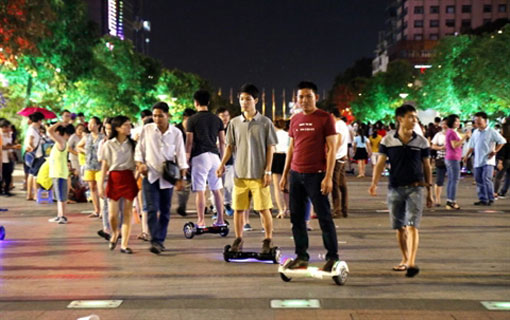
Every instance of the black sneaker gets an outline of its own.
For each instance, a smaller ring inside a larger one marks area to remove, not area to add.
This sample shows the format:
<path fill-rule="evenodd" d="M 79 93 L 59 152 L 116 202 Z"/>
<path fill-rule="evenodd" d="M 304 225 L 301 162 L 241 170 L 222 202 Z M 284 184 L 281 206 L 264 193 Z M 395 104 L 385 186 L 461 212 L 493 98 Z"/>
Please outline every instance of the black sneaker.
<path fill-rule="evenodd" d="M 111 236 L 111 235 L 105 232 L 102 229 L 98 231 L 97 234 L 101 237 L 108 241 L 110 240 Z"/>
<path fill-rule="evenodd" d="M 271 251 L 272 240 L 268 238 L 267 238 L 263 240 L 262 251 L 261 249 L 261 254 L 269 254 Z"/>
<path fill-rule="evenodd" d="M 331 272 L 334 265 L 340 259 L 328 259 L 326 263 L 322 268 L 322 271 L 327 272 Z"/>
<path fill-rule="evenodd" d="M 236 238 L 233 243 L 230 250 L 232 252 L 238 252 L 242 251 L 243 242 L 242 238 Z"/>
<path fill-rule="evenodd" d="M 300 269 L 307 268 L 308 266 L 308 261 L 300 259 L 301 258 L 297 258 L 291 262 L 287 267 L 287 269 Z"/>
<path fill-rule="evenodd" d="M 489 202 L 481 201 L 477 201 L 479 202 L 474 202 L 474 205 L 479 206 L 490 206 L 490 203 Z"/>
<path fill-rule="evenodd" d="M 150 252 L 151 252 L 158 255 L 161 253 L 161 249 L 159 245 L 156 243 L 152 243 L 150 249 L 149 248 Z"/>
<path fill-rule="evenodd" d="M 186 209 L 181 207 L 178 207 L 176 211 L 179 215 L 185 217 L 187 216 Z"/>

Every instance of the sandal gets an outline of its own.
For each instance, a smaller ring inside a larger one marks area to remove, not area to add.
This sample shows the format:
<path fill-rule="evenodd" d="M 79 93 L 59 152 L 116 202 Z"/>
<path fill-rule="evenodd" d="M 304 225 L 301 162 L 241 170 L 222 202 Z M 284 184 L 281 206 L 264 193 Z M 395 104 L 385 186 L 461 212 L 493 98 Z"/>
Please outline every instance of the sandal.
<path fill-rule="evenodd" d="M 99 216 L 99 214 L 94 212 L 95 213 L 91 213 L 88 217 L 89 218 L 98 218 Z"/>
<path fill-rule="evenodd" d="M 145 241 L 149 241 L 150 239 L 148 234 L 144 232 L 143 232 L 137 236 L 137 240 L 138 239 Z"/>
<path fill-rule="evenodd" d="M 392 269 L 393 271 L 402 272 L 407 270 L 408 268 L 409 267 L 405 264 L 400 264 L 398 265 L 393 267 Z"/>

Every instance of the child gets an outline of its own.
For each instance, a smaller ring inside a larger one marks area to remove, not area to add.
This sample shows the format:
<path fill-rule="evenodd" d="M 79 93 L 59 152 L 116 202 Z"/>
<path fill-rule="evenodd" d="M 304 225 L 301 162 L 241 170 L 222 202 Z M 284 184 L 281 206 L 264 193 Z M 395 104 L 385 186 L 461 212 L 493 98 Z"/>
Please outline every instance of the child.
<path fill-rule="evenodd" d="M 68 179 L 69 175 L 68 162 L 68 153 L 67 142 L 75 130 L 72 125 L 63 126 L 61 122 L 57 122 L 48 129 L 48 135 L 55 143 L 50 153 L 49 160 L 49 175 L 53 182 L 54 191 L 57 202 L 58 213 L 56 217 L 49 219 L 49 222 L 55 222 L 59 224 L 67 224 L 67 217 L 65 216 L 68 191 Z"/>

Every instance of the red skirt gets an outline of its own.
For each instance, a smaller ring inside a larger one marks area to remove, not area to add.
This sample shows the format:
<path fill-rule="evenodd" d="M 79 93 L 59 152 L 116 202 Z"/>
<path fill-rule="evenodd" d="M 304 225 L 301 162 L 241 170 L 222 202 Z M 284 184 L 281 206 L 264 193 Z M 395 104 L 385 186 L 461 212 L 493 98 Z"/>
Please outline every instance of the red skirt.
<path fill-rule="evenodd" d="M 110 171 L 107 183 L 106 190 L 106 194 L 107 198 L 117 201 L 121 198 L 124 198 L 131 201 L 137 196 L 139 190 L 132 170 L 124 170 L 122 171 Z"/>

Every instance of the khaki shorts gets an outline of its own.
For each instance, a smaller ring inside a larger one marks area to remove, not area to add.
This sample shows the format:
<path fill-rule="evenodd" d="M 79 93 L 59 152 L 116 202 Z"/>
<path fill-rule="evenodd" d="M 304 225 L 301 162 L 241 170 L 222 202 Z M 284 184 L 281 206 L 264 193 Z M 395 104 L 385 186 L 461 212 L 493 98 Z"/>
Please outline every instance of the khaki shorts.
<path fill-rule="evenodd" d="M 89 170 L 85 170 L 83 180 L 89 182 L 95 181 L 99 183 L 100 181 L 100 172 L 102 171 Z"/>
<path fill-rule="evenodd" d="M 246 210 L 250 209 L 250 193 L 253 200 L 254 210 L 258 211 L 268 209 L 272 209 L 273 206 L 271 198 L 270 187 L 271 186 L 263 187 L 263 179 L 242 179 L 234 178 L 233 199 L 232 208 L 235 210 Z"/>

